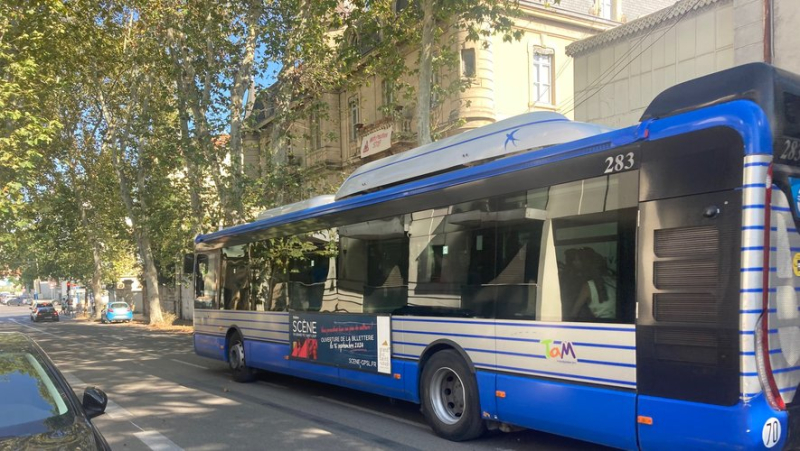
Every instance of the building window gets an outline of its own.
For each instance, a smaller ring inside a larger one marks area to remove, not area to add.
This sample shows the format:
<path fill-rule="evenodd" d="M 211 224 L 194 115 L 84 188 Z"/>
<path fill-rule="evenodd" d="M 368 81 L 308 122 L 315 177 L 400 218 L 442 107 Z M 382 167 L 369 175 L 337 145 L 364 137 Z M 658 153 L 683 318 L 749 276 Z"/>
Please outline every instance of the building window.
<path fill-rule="evenodd" d="M 359 104 L 357 96 L 353 96 L 349 99 L 348 103 L 350 115 L 350 140 L 354 142 L 357 138 L 360 125 Z"/>
<path fill-rule="evenodd" d="M 409 4 L 409 0 L 396 0 L 395 3 L 394 10 L 396 14 L 398 14 L 407 8 Z"/>
<path fill-rule="evenodd" d="M 462 76 L 468 78 L 474 78 L 476 75 L 476 56 L 474 47 L 467 49 L 462 49 L 461 52 L 462 72 Z"/>
<path fill-rule="evenodd" d="M 532 97 L 533 103 L 544 104 L 550 105 L 554 104 L 553 97 L 552 81 L 553 65 L 553 52 L 549 49 L 539 49 L 534 49 L 532 65 Z"/>
<path fill-rule="evenodd" d="M 389 80 L 383 80 L 382 85 L 382 98 L 383 108 L 382 108 L 384 117 L 390 117 L 394 102 L 394 83 Z"/>
<path fill-rule="evenodd" d="M 599 17 L 606 19 L 611 20 L 612 16 L 612 0 L 598 0 L 599 4 L 598 13 Z"/>
<path fill-rule="evenodd" d="M 311 150 L 321 149 L 322 145 L 321 120 L 318 112 L 315 111 L 311 113 L 309 130 L 310 132 L 310 138 Z"/>
<path fill-rule="evenodd" d="M 441 93 L 440 81 L 440 77 L 438 72 L 435 69 L 432 74 L 431 93 L 430 98 L 430 102 L 431 108 L 436 108 L 440 106 L 441 102 L 441 98 L 440 91 Z"/>

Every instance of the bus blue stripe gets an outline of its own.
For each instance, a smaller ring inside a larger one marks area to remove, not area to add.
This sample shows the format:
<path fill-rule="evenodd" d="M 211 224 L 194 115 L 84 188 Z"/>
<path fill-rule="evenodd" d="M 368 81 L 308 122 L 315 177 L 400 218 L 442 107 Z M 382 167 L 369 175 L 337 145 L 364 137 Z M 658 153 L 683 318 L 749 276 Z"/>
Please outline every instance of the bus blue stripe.
<path fill-rule="evenodd" d="M 763 267 L 747 267 L 739 269 L 742 272 L 763 272 Z M 771 272 L 775 272 L 777 271 L 777 267 L 770 267 L 769 270 Z"/>
<path fill-rule="evenodd" d="M 739 331 L 740 335 L 753 335 L 756 333 L 753 331 Z M 769 334 L 776 334 L 778 330 L 776 329 L 769 329 Z"/>
<path fill-rule="evenodd" d="M 770 163 L 762 162 L 753 162 L 749 163 L 745 163 L 744 167 L 769 167 Z"/>
<path fill-rule="evenodd" d="M 450 333 L 440 332 L 419 331 L 405 330 L 395 330 L 392 332 L 429 335 L 446 336 L 467 338 L 488 339 L 492 339 L 500 341 L 522 342 L 533 343 L 540 343 L 541 339 L 508 337 L 492 336 Z M 574 345 L 579 346 L 593 347 L 609 349 L 636 350 L 635 346 L 605 344 L 578 342 L 573 342 Z M 553 342 L 557 344 L 561 342 Z"/>
<path fill-rule="evenodd" d="M 417 360 L 419 359 L 419 356 L 409 354 L 393 353 L 393 357 L 401 357 Z"/>
<path fill-rule="evenodd" d="M 740 355 L 745 356 L 755 356 L 755 351 L 744 351 L 740 352 Z M 768 354 L 777 354 L 782 352 L 781 348 L 777 348 L 779 349 L 771 349 Z"/>
<path fill-rule="evenodd" d="M 268 339 L 255 337 L 245 337 L 245 340 L 250 341 L 255 341 L 271 343 L 285 344 L 287 345 L 291 342 L 287 340 L 272 339 Z"/>
<path fill-rule="evenodd" d="M 540 359 L 545 359 L 548 358 L 544 355 L 504 351 L 495 351 L 473 348 L 463 348 L 467 351 L 511 356 L 520 357 Z M 637 366 L 634 364 L 606 361 L 583 359 L 579 359 L 577 363 L 583 363 L 600 365 L 615 366 L 634 368 Z"/>
<path fill-rule="evenodd" d="M 752 184 L 745 184 L 741 187 L 744 188 L 761 188 L 766 189 L 767 185 L 764 183 L 756 183 Z"/>
<path fill-rule="evenodd" d="M 754 225 L 752 226 L 744 226 L 743 225 L 742 230 L 761 230 L 763 231 L 765 227 L 762 225 L 758 226 Z"/>
<path fill-rule="evenodd" d="M 520 357 L 532 358 L 541 359 L 545 359 L 547 356 L 541 355 L 524 353 L 520 353 L 507 351 L 496 351 L 474 348 L 464 348 L 465 351 L 472 352 L 476 352 L 493 354 L 506 355 Z"/>
<path fill-rule="evenodd" d="M 777 374 L 789 372 L 792 372 L 800 370 L 800 366 L 795 366 L 793 367 L 786 368 L 780 369 L 775 369 L 773 370 L 773 374 Z"/>
<path fill-rule="evenodd" d="M 290 312 L 270 312 L 256 311 L 234 310 L 229 310 L 207 309 L 195 309 L 195 312 L 211 312 L 225 314 L 240 314 L 263 315 L 270 315 L 287 316 Z"/>
<path fill-rule="evenodd" d="M 219 337 L 226 337 L 226 334 L 217 333 L 211 332 L 199 331 L 201 332 L 195 332 L 196 334 L 203 335 Z"/>
<path fill-rule="evenodd" d="M 247 330 L 263 332 L 269 332 L 278 333 L 286 335 L 290 334 L 288 330 L 277 330 L 267 329 L 257 328 L 243 327 L 239 327 L 239 329 L 243 330 Z"/>
<path fill-rule="evenodd" d="M 543 324 L 539 324 L 531 322 L 521 322 L 517 323 L 503 322 L 478 321 L 464 320 L 447 320 L 429 319 L 407 318 L 401 318 L 393 317 L 392 320 L 395 321 L 425 323 L 460 324 L 473 324 L 491 326 L 525 327 L 534 328 L 550 328 L 563 329 L 586 330 L 593 330 L 617 332 L 635 332 L 635 327 L 631 326 L 630 328 L 618 327 L 580 326 L 581 325 L 560 325 L 556 324 L 552 325 Z"/>
<path fill-rule="evenodd" d="M 497 337 L 486 335 L 460 334 L 455 333 L 435 332 L 422 331 L 406 330 L 396 330 L 393 332 L 406 333 L 418 334 L 427 335 L 434 335 L 456 337 L 468 338 L 487 339 L 496 339 Z M 517 339 L 503 338 L 503 339 L 515 341 L 538 342 L 540 340 L 532 339 Z"/>
<path fill-rule="evenodd" d="M 537 374 L 547 376 L 565 377 L 589 381 L 611 383 L 635 387 L 635 382 L 624 381 L 612 379 L 575 375 L 571 374 L 534 370 L 521 368 L 497 365 L 493 366 L 489 365 L 481 365 L 480 367 L 488 369 L 507 370 L 532 374 Z"/>
<path fill-rule="evenodd" d="M 573 345 L 576 345 L 588 347 L 594 347 L 612 349 L 630 350 L 634 350 L 637 348 L 634 346 L 619 345 L 601 344 L 595 343 L 577 342 L 573 342 Z"/>
<path fill-rule="evenodd" d="M 762 313 L 763 309 L 747 309 L 745 310 L 740 310 L 739 313 L 742 314 L 751 314 Z M 776 308 L 771 308 L 767 310 L 770 313 L 774 313 L 776 312 Z"/>
<path fill-rule="evenodd" d="M 398 341 L 393 341 L 392 343 L 393 345 L 397 345 L 414 346 L 423 347 L 427 346 L 427 344 L 423 344 L 410 342 Z"/>
<path fill-rule="evenodd" d="M 785 212 L 791 212 L 791 210 L 789 207 L 785 207 L 775 206 L 774 205 L 770 208 L 774 211 Z"/>
<path fill-rule="evenodd" d="M 579 359 L 578 362 L 581 363 L 585 363 L 602 365 L 615 366 L 631 368 L 636 368 L 636 364 L 632 364 L 615 362 L 602 361 L 583 359 Z"/>
<path fill-rule="evenodd" d="M 762 204 L 753 204 L 751 205 L 743 205 L 742 209 L 744 210 L 751 209 L 764 209 L 766 205 Z"/>
<path fill-rule="evenodd" d="M 237 323 L 242 322 L 254 322 L 264 324 L 273 324 L 287 326 L 288 331 L 288 322 L 267 321 L 255 319 L 235 319 L 217 318 L 209 317 L 208 320 L 211 321 L 215 321 L 219 322 L 221 321 L 230 323 L 235 322 Z"/>

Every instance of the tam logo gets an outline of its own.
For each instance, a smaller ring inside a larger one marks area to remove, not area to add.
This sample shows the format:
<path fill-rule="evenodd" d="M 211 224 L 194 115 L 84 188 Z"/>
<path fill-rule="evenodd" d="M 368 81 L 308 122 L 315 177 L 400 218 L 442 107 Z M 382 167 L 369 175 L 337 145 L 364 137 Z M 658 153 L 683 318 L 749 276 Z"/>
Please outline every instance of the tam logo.
<path fill-rule="evenodd" d="M 547 359 L 554 359 L 563 362 L 576 363 L 578 360 L 572 343 L 567 341 L 559 342 L 560 346 L 551 339 L 547 339 L 540 342 L 545 345 L 545 355 Z"/>

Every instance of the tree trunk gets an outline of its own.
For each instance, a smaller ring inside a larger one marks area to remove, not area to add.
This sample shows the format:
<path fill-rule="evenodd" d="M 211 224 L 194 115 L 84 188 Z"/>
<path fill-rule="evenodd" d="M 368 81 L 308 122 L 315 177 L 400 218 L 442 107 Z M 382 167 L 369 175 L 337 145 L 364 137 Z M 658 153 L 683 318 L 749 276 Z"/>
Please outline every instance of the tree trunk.
<path fill-rule="evenodd" d="M 83 194 L 83 190 L 77 178 L 76 171 L 76 155 L 72 154 L 69 161 L 71 182 L 75 190 L 76 201 L 80 211 L 81 224 L 92 247 L 93 261 L 93 273 L 91 281 L 91 286 L 94 296 L 96 308 L 94 314 L 94 318 L 99 320 L 101 316 L 101 312 L 104 305 L 101 299 L 102 285 L 102 258 L 100 246 L 100 242 L 97 237 L 92 226 L 90 225 Z M 73 143 L 73 151 L 75 144 Z M 88 309 L 88 301 L 86 306 Z"/>
<path fill-rule="evenodd" d="M 192 147 L 189 129 L 189 113 L 187 109 L 185 96 L 181 91 L 180 83 L 178 86 L 179 112 L 181 128 L 181 147 L 187 173 L 190 195 L 190 202 L 192 210 L 191 227 L 191 236 L 194 237 L 200 233 L 200 229 L 203 219 L 203 208 L 200 196 L 200 189 L 199 185 L 202 179 L 199 173 L 195 159 L 195 155 Z"/>
<path fill-rule="evenodd" d="M 157 273 L 154 262 L 151 244 L 146 234 L 142 233 L 136 233 L 137 242 L 143 262 L 144 275 L 147 299 L 143 301 L 147 303 L 149 314 L 149 324 L 157 324 L 163 322 L 163 316 L 161 307 Z"/>
<path fill-rule="evenodd" d="M 432 68 L 434 29 L 435 22 L 433 12 L 434 0 L 422 0 L 423 19 L 420 61 L 419 82 L 417 101 L 417 118 L 418 144 L 419 146 L 432 142 L 430 129 L 431 115 Z"/>
<path fill-rule="evenodd" d="M 258 21 L 261 15 L 260 6 L 260 0 L 251 0 L 248 9 L 245 21 L 247 29 L 247 36 L 245 40 L 244 52 L 234 79 L 234 83 L 231 89 L 230 131 L 231 173 L 231 200 L 234 204 L 233 213 L 233 220 L 239 223 L 243 221 L 245 217 L 243 202 L 244 162 L 244 153 L 242 141 L 242 134 L 244 115 L 244 95 L 247 89 L 253 87 L 253 66 L 258 34 Z"/>
<path fill-rule="evenodd" d="M 156 271 L 152 255 L 151 245 L 144 224 L 140 224 L 131 193 L 130 183 L 122 165 L 127 163 L 122 158 L 123 149 L 127 147 L 123 138 L 117 135 L 116 122 L 107 105 L 101 91 L 99 93 L 100 107 L 107 125 L 107 131 L 102 146 L 105 152 L 110 150 L 120 186 L 120 195 L 126 208 L 137 243 L 140 257 L 143 263 L 148 302 L 150 309 L 149 323 L 158 323 L 163 320 L 160 304 Z M 138 169 L 139 179 L 139 191 L 144 197 L 143 174 L 143 163 L 139 154 L 139 165 Z M 146 205 L 142 197 L 139 206 L 142 211 L 146 211 Z M 136 97 L 132 103 L 136 103 Z"/>

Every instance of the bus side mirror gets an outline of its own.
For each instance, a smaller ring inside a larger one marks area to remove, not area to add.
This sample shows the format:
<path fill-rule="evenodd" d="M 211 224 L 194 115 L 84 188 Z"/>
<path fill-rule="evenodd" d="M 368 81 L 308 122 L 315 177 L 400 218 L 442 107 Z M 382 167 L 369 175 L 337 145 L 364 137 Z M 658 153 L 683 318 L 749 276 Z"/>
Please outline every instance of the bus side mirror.
<path fill-rule="evenodd" d="M 186 274 L 193 274 L 194 272 L 194 254 L 185 254 L 183 257 L 183 273 Z"/>

